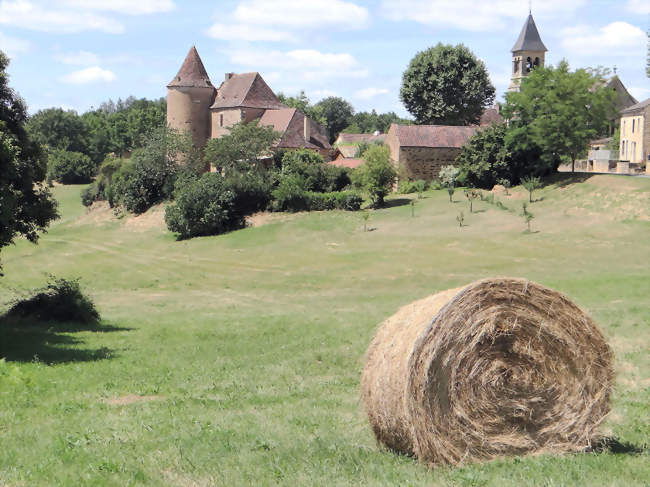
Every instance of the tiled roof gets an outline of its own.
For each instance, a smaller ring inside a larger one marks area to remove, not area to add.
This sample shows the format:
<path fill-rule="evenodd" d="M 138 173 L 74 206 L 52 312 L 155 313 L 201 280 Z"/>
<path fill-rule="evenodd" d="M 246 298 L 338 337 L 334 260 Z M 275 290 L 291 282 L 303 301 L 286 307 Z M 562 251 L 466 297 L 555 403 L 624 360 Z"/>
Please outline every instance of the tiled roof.
<path fill-rule="evenodd" d="M 547 50 L 541 39 L 532 15 L 530 14 L 527 19 L 517 40 L 511 51 L 514 53 L 521 51 L 539 51 L 546 52 Z"/>
<path fill-rule="evenodd" d="M 360 166 L 365 162 L 363 159 L 349 158 L 342 159 L 337 159 L 328 163 L 332 165 L 338 167 L 354 169 Z"/>
<path fill-rule="evenodd" d="M 644 112 L 650 105 L 650 98 L 647 99 L 634 105 L 633 105 L 626 109 L 621 112 L 621 115 L 632 115 L 638 113 Z"/>
<path fill-rule="evenodd" d="M 260 119 L 259 125 L 272 126 L 276 132 L 285 133 L 291 121 L 295 114 L 296 109 L 292 108 L 283 108 L 285 109 L 270 110 L 266 110 Z"/>
<path fill-rule="evenodd" d="M 363 142 L 369 142 L 379 141 L 384 142 L 387 134 L 381 134 L 377 135 L 371 134 L 352 134 L 340 133 L 336 141 L 337 144 L 357 144 Z"/>
<path fill-rule="evenodd" d="M 273 109 L 288 108 L 277 97 L 257 72 L 252 73 L 232 74 L 222 84 L 218 89 L 217 96 L 214 103 L 211 108 L 248 108 Z"/>
<path fill-rule="evenodd" d="M 407 147 L 457 148 L 462 147 L 478 130 L 478 126 L 452 126 L 430 125 L 404 125 L 392 124 L 389 131 L 388 135 L 395 134 L 401 147 Z"/>
<path fill-rule="evenodd" d="M 168 87 L 202 87 L 213 88 L 213 86 L 196 48 L 192 46 L 187 55 L 179 71 L 172 81 L 168 85 Z"/>
<path fill-rule="evenodd" d="M 358 149 L 358 145 L 339 145 L 338 144 L 337 149 L 345 158 L 353 158 L 356 154 Z"/>

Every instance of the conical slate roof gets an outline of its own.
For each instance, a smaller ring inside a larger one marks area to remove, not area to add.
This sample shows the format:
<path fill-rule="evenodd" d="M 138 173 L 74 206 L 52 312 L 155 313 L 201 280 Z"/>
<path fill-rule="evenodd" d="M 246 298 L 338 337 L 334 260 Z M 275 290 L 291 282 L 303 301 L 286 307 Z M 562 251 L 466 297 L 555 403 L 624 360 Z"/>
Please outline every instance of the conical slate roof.
<path fill-rule="evenodd" d="M 195 47 L 192 46 L 185 59 L 185 60 L 178 73 L 174 78 L 166 87 L 200 87 L 213 88 L 211 81 Z"/>
<path fill-rule="evenodd" d="M 522 29 L 522 30 L 518 39 L 511 51 L 513 52 L 526 51 L 531 51 L 546 52 L 547 50 L 541 39 L 535 23 L 531 13 L 528 18 Z"/>

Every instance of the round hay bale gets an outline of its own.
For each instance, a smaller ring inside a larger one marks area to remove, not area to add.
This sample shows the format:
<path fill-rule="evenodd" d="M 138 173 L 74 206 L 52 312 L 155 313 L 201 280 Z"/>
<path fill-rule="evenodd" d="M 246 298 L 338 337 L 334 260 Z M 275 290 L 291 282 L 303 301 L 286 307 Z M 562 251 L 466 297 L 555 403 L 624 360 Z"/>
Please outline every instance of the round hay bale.
<path fill-rule="evenodd" d="M 567 452 L 584 450 L 595 438 L 597 428 L 609 411 L 609 399 L 613 378 L 612 353 L 603 336 L 590 317 L 558 292 L 523 279 L 501 278 L 478 281 L 466 287 L 445 291 L 405 306 L 380 325 L 367 353 L 361 384 L 361 396 L 377 440 L 395 451 L 416 456 L 422 462 L 434 464 L 453 464 L 485 460 L 504 455 L 521 455 L 543 452 Z"/>

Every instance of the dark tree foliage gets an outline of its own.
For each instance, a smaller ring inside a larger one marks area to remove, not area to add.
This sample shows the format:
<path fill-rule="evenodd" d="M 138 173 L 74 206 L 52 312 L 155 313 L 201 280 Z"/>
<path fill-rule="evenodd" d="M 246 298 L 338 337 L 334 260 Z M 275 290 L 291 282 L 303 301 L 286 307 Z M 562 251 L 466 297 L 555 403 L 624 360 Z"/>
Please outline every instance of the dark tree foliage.
<path fill-rule="evenodd" d="M 17 236 L 23 236 L 32 242 L 37 242 L 39 232 L 44 231 L 51 221 L 57 218 L 57 205 L 47 188 L 42 184 L 46 175 L 46 162 L 39 145 L 30 138 L 25 128 L 27 117 L 25 105 L 22 100 L 8 85 L 8 77 L 6 71 L 9 60 L 0 50 L 0 249 L 12 243 Z"/>
<path fill-rule="evenodd" d="M 352 117 L 351 122 L 342 132 L 345 133 L 363 133 L 370 134 L 377 131 L 381 133 L 387 133 L 392 123 L 407 125 L 413 124 L 412 120 L 402 118 L 393 112 L 378 114 L 374 109 L 370 112 L 361 112 L 357 113 Z"/>
<path fill-rule="evenodd" d="M 330 143 L 334 142 L 338 136 L 340 132 L 344 130 L 351 122 L 354 114 L 354 110 L 351 104 L 345 100 L 339 97 L 329 97 L 318 102 L 315 106 L 321 113 L 325 120 L 330 139 Z"/>
<path fill-rule="evenodd" d="M 76 152 L 84 152 L 86 148 L 87 132 L 87 128 L 82 118 L 73 110 L 64 110 L 60 108 L 50 108 L 39 111 L 30 117 L 26 125 L 28 131 L 33 139 L 48 151 L 58 150 Z"/>
<path fill-rule="evenodd" d="M 406 108 L 415 118 L 417 124 L 464 125 L 478 124 L 485 107 L 493 103 L 495 96 L 495 89 L 490 80 L 485 65 L 468 48 L 461 44 L 454 46 L 440 43 L 434 47 L 419 53 L 412 59 L 409 66 L 403 75 L 400 97 Z"/>
<path fill-rule="evenodd" d="M 50 154 L 48 162 L 48 172 L 47 176 L 48 180 L 54 180 L 64 184 L 82 184 L 89 183 L 95 175 L 97 170 L 96 166 L 88 156 L 79 152 L 72 152 L 64 150 L 56 150 Z"/>
<path fill-rule="evenodd" d="M 513 144 L 507 136 L 508 130 L 505 124 L 494 124 L 489 127 L 482 129 L 475 134 L 462 149 L 457 161 L 460 170 L 458 178 L 462 184 L 472 187 L 490 189 L 501 180 L 506 180 L 513 186 L 519 183 L 522 177 L 533 174 L 544 174 L 546 166 L 540 159 L 541 150 L 533 144 L 525 150 L 521 149 L 521 144 Z"/>
<path fill-rule="evenodd" d="M 348 172 L 344 169 L 325 163 L 321 155 L 317 152 L 306 149 L 302 149 L 294 151 L 290 151 L 285 154 L 282 160 L 282 169 L 280 175 L 280 183 L 287 178 L 295 179 L 300 186 L 304 191 L 319 192 L 335 192 L 340 191 L 350 184 L 350 178 Z"/>
<path fill-rule="evenodd" d="M 540 67 L 533 70 L 530 75 L 523 80 L 519 92 L 511 92 L 506 95 L 506 103 L 502 112 L 505 118 L 510 120 L 506 142 L 512 147 L 523 151 L 537 145 L 542 151 L 541 158 L 546 167 L 536 175 L 555 171 L 563 158 L 568 158 L 573 164 L 580 155 L 586 152 L 589 141 L 606 133 L 609 120 L 615 116 L 614 91 L 607 88 L 598 75 L 581 68 L 571 73 L 567 61 L 561 61 L 557 67 Z"/>
<path fill-rule="evenodd" d="M 243 215 L 235 209 L 235 203 L 236 195 L 223 176 L 215 173 L 207 173 L 199 178 L 189 178 L 175 191 L 175 201 L 166 207 L 165 220 L 169 230 L 178 234 L 182 239 L 195 237 L 219 234 L 242 227 L 246 224 Z"/>
<path fill-rule="evenodd" d="M 233 173 L 253 171 L 262 168 L 262 160 L 273 157 L 271 147 L 279 139 L 279 135 L 272 127 L 262 126 L 255 122 L 237 124 L 231 127 L 229 134 L 219 138 L 209 140 L 205 147 L 204 158 L 206 165 L 212 165 L 218 172 L 228 175 Z"/>

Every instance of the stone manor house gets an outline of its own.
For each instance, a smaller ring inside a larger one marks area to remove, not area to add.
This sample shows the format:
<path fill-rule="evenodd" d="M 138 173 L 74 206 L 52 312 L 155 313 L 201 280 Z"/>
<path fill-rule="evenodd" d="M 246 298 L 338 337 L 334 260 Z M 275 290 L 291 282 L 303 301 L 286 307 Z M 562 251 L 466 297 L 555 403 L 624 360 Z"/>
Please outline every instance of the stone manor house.
<path fill-rule="evenodd" d="M 257 72 L 237 74 L 227 73 L 224 80 L 218 88 L 213 85 L 195 47 L 191 47 L 178 73 L 167 86 L 167 124 L 173 128 L 191 133 L 195 146 L 203 147 L 208 139 L 220 137 L 228 133 L 230 128 L 236 123 L 258 121 L 259 124 L 273 127 L 280 135 L 280 140 L 276 144 L 276 149 L 292 149 L 305 148 L 315 150 L 322 154 L 325 160 L 330 160 L 331 147 L 325 129 L 320 125 L 299 111 L 283 104 Z"/>

